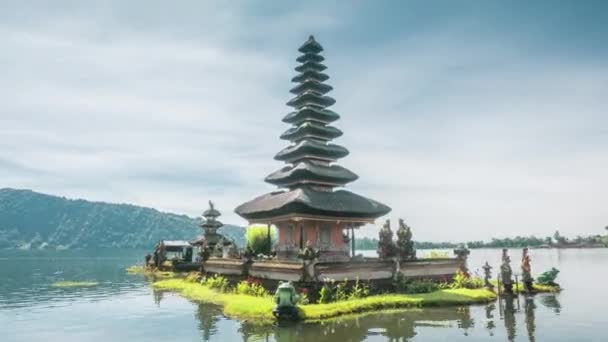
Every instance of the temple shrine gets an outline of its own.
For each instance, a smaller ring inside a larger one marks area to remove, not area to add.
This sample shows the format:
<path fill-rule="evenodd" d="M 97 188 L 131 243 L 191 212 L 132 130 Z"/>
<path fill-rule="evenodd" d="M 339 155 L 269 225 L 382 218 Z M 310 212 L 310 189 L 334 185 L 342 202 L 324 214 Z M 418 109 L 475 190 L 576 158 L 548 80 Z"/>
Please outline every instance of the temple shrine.
<path fill-rule="evenodd" d="M 284 117 L 283 121 L 291 126 L 279 137 L 290 143 L 275 155 L 274 159 L 286 163 L 283 167 L 267 176 L 264 181 L 277 187 L 277 190 L 255 198 L 238 206 L 234 211 L 251 224 L 265 224 L 268 228 L 268 244 L 271 243 L 271 227 L 276 226 L 279 238 L 272 247 L 273 255 L 261 255 L 247 252 L 234 253 L 234 246 L 226 246 L 218 239 L 217 228 L 222 225 L 216 218 L 220 215 L 210 202 L 210 209 L 203 213 L 204 245 L 210 247 L 215 244 L 214 252 L 201 255 L 201 271 L 207 274 L 218 274 L 239 279 L 251 277 L 269 282 L 292 281 L 301 285 L 315 287 L 329 279 L 373 281 L 378 285 L 391 284 L 397 278 L 449 279 L 460 269 L 466 266 L 466 258 L 445 258 L 423 259 L 416 258 L 410 228 L 400 219 L 396 242 L 390 226 L 390 220 L 386 220 L 381 230 L 377 257 L 363 257 L 355 252 L 355 231 L 389 213 L 391 209 L 385 204 L 346 190 L 345 186 L 359 178 L 355 173 L 341 166 L 336 162 L 349 154 L 348 149 L 332 142 L 343 134 L 334 124 L 341 117 L 329 108 L 336 102 L 328 94 L 333 88 L 325 82 L 330 78 L 325 72 L 323 48 L 312 36 L 298 50 L 300 54 L 297 58 L 296 75 L 292 80 L 296 85 L 290 90 L 295 96 L 286 104 L 294 109 Z"/>
<path fill-rule="evenodd" d="M 337 101 L 327 95 L 333 88 L 324 82 L 330 78 L 323 71 L 327 68 L 323 63 L 322 46 L 311 36 L 298 50 L 302 54 L 296 59 L 299 64 L 295 69 L 298 73 L 291 81 L 298 84 L 289 91 L 296 96 L 286 104 L 295 109 L 283 118 L 283 122 L 293 125 L 279 137 L 291 143 L 275 155 L 274 159 L 284 162 L 285 166 L 267 176 L 265 182 L 278 186 L 280 190 L 263 195 L 243 204 L 236 208 L 236 213 L 251 223 L 260 223 L 277 226 L 278 232 L 278 242 L 275 248 L 278 260 L 295 260 L 300 250 L 307 246 L 319 250 L 319 261 L 348 261 L 354 254 L 354 230 L 390 212 L 390 207 L 376 201 L 340 188 L 359 178 L 355 173 L 337 164 L 337 160 L 350 154 L 347 149 L 331 142 L 343 134 L 339 129 L 331 125 L 341 117 L 329 108 Z"/>

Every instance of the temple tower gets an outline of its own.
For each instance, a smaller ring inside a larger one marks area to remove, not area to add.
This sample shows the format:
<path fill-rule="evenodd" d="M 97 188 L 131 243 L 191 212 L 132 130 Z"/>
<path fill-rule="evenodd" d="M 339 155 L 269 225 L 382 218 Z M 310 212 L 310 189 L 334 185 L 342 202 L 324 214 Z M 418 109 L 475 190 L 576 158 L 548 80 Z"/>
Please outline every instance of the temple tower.
<path fill-rule="evenodd" d="M 302 54 L 296 59 L 299 64 L 295 69 L 298 73 L 291 81 L 298 84 L 289 91 L 296 96 L 286 104 L 295 109 L 283 118 L 283 122 L 293 125 L 279 137 L 291 143 L 275 155 L 274 159 L 285 162 L 285 166 L 267 176 L 265 181 L 282 189 L 256 198 L 237 207 L 235 212 L 252 223 L 276 224 L 279 232 L 279 239 L 275 249 L 279 259 L 295 259 L 297 252 L 309 242 L 321 252 L 320 260 L 335 261 L 344 261 L 349 259 L 350 249 L 349 242 L 354 238 L 354 229 L 366 223 L 371 223 L 377 218 L 388 213 L 390 208 L 380 203 L 345 190 L 336 189 L 356 180 L 358 176 L 350 170 L 336 164 L 337 160 L 348 155 L 348 149 L 330 142 L 344 133 L 330 124 L 339 119 L 339 115 L 328 108 L 337 101 L 327 95 L 333 88 L 324 82 L 330 78 L 325 72 L 324 57 L 320 54 L 324 48 L 311 36 L 298 50 Z"/>
<path fill-rule="evenodd" d="M 216 232 L 224 224 L 217 220 L 217 219 L 221 214 L 214 206 L 213 202 L 209 201 L 209 208 L 204 211 L 202 215 L 204 219 L 200 225 L 203 229 L 204 239 L 207 245 L 212 250 L 218 242 L 224 237 Z"/>

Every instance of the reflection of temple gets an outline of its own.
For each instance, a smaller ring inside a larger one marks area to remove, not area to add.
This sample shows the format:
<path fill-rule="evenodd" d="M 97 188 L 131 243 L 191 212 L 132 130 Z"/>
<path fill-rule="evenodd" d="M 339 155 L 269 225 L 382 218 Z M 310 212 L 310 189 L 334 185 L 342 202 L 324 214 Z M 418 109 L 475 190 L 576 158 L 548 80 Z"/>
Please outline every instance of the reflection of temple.
<path fill-rule="evenodd" d="M 159 307 L 162 300 L 164 295 L 163 292 L 164 291 L 154 290 L 151 292 L 153 293 L 154 303 Z"/>
<path fill-rule="evenodd" d="M 261 326 L 254 323 L 242 322 L 239 330 L 243 341 L 257 341 L 274 340 L 280 342 L 288 342 L 311 341 L 319 342 L 342 341 L 363 341 L 375 336 L 387 341 L 400 342 L 410 341 L 415 337 L 424 341 L 426 329 L 451 329 L 458 328 L 466 337 L 475 327 L 475 320 L 471 313 L 472 308 L 468 306 L 459 307 L 400 310 L 389 313 L 375 314 L 367 314 L 359 316 L 333 319 L 321 323 L 290 323 L 271 326 L 267 325 Z M 490 304 L 476 312 L 486 319 L 485 329 L 489 336 L 501 336 L 502 331 L 496 332 L 496 320 L 498 316 L 495 310 L 499 310 L 505 328 L 504 332 L 508 341 L 514 341 L 517 337 L 517 315 L 525 324 L 526 332 L 519 331 L 521 336 L 527 337 L 528 341 L 536 341 L 535 297 L 524 297 L 521 311 L 515 297 L 506 297 L 499 302 Z M 217 325 L 223 313 L 219 307 L 211 305 L 199 305 L 197 316 L 204 341 L 208 340 L 217 330 Z M 540 303 L 552 309 L 560 306 L 554 295 L 541 296 Z"/>
<path fill-rule="evenodd" d="M 507 339 L 510 341 L 514 341 L 516 334 L 516 324 L 515 313 L 516 311 L 514 303 L 515 300 L 513 296 L 505 296 L 503 300 L 504 304 L 503 315 L 504 324 L 507 334 Z M 501 305 L 500 301 L 498 305 Z"/>
<path fill-rule="evenodd" d="M 217 324 L 222 316 L 222 311 L 221 307 L 215 305 L 205 304 L 199 304 L 197 308 L 196 318 L 198 319 L 199 323 L 199 329 L 202 333 L 203 341 L 209 341 L 211 337 L 216 334 L 217 330 Z"/>
<path fill-rule="evenodd" d="M 332 320 L 319 324 L 298 323 L 286 326 L 262 327 L 253 324 L 243 323 L 240 330 L 243 335 L 243 341 L 256 341 L 263 340 L 272 335 L 277 342 L 296 342 L 313 341 L 317 342 L 344 341 L 363 341 L 372 336 L 381 336 L 383 340 L 395 342 L 403 342 L 411 340 L 414 336 L 423 337 L 416 329 L 420 328 L 431 327 L 439 329 L 450 329 L 455 325 L 464 331 L 472 327 L 472 320 L 468 307 L 464 309 L 448 308 L 442 309 L 438 308 L 432 309 L 399 311 L 386 314 L 373 314 L 356 317 Z"/>
<path fill-rule="evenodd" d="M 556 295 L 550 294 L 552 295 L 545 295 L 540 298 L 540 303 L 544 306 L 553 310 L 554 313 L 559 314 L 561 313 L 561 305 L 559 301 L 558 300 Z"/>
<path fill-rule="evenodd" d="M 535 319 L 535 314 L 534 312 L 536 307 L 534 301 L 533 297 L 525 298 L 524 308 L 526 328 L 528 336 L 530 342 L 535 342 L 535 332 L 536 328 Z"/>

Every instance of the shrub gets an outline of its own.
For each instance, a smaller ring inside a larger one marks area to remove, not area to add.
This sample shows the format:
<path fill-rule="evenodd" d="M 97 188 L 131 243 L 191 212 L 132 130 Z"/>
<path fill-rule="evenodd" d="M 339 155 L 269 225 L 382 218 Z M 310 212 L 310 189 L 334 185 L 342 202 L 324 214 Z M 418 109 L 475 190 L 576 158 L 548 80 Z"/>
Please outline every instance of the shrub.
<path fill-rule="evenodd" d="M 238 283 L 235 289 L 235 294 L 241 294 L 259 297 L 267 296 L 268 292 L 266 290 L 262 285 L 260 281 L 252 278 L 248 278 L 247 280 L 242 281 Z"/>
<path fill-rule="evenodd" d="M 357 277 L 355 284 L 349 287 L 347 279 L 340 283 L 336 283 L 335 280 L 327 280 L 319 292 L 319 303 L 327 303 L 344 301 L 354 299 L 363 298 L 369 296 L 370 290 L 369 286 L 360 282 Z"/>
<path fill-rule="evenodd" d="M 200 282 L 202 278 L 202 277 L 199 272 L 190 272 L 186 277 L 185 281 L 190 282 Z"/>
<path fill-rule="evenodd" d="M 368 285 L 360 283 L 359 279 L 357 278 L 354 284 L 348 297 L 348 299 L 356 299 L 363 298 L 369 296 L 370 290 Z"/>
<path fill-rule="evenodd" d="M 424 293 L 428 293 L 433 292 L 439 289 L 438 283 L 431 280 L 410 280 L 406 279 L 400 274 L 395 284 L 396 291 L 402 293 L 411 294 Z"/>
<path fill-rule="evenodd" d="M 468 275 L 461 271 L 458 271 L 455 275 L 452 282 L 451 287 L 453 289 L 460 289 L 464 288 L 471 289 L 475 289 L 482 288 L 484 284 L 482 279 L 478 277 L 473 277 Z"/>
<path fill-rule="evenodd" d="M 555 281 L 560 271 L 554 267 L 550 269 L 550 270 L 543 273 L 537 278 L 537 283 L 544 285 L 557 285 Z"/>
<path fill-rule="evenodd" d="M 209 287 L 210 288 L 215 289 L 221 292 L 226 292 L 228 288 L 228 280 L 224 277 L 216 274 L 212 277 L 206 277 L 201 280 L 201 284 Z"/>
<path fill-rule="evenodd" d="M 449 253 L 446 251 L 437 251 L 434 250 L 430 251 L 428 258 L 433 259 L 449 258 Z"/>
<path fill-rule="evenodd" d="M 269 246 L 268 241 L 268 227 L 265 225 L 252 225 L 247 228 L 246 232 L 246 236 L 247 246 L 256 254 L 261 254 L 270 255 L 272 247 L 272 245 L 276 239 L 277 234 L 276 232 L 276 228 L 272 227 L 270 230 L 271 242 Z"/>
<path fill-rule="evenodd" d="M 329 303 L 335 301 L 335 297 L 333 293 L 332 289 L 330 285 L 326 283 L 323 286 L 319 292 L 319 303 Z"/>
<path fill-rule="evenodd" d="M 298 303 L 302 305 L 307 305 L 311 302 L 310 301 L 308 297 L 308 289 L 306 288 L 302 288 L 298 290 L 299 299 L 298 297 Z"/>

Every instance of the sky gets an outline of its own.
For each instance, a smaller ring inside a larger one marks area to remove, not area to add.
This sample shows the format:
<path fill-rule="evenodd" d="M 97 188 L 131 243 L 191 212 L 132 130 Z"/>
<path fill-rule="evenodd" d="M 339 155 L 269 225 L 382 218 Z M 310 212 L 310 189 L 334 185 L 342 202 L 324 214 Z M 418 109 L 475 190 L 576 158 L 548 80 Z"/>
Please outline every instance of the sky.
<path fill-rule="evenodd" d="M 0 2 L 0 187 L 27 189 L 74 198 L 142 205 L 197 217 L 212 199 L 223 213 L 222 222 L 243 225 L 247 223 L 233 212 L 237 205 L 275 189 L 262 179 L 283 165 L 272 157 L 287 144 L 278 137 L 289 126 L 280 120 L 287 113 L 298 48 L 312 33 L 323 46 L 336 105 L 331 108 L 342 116 L 334 125 L 345 132 L 336 142 L 351 150 L 339 163 L 361 176 L 346 189 L 388 204 L 393 212 L 377 221 L 404 219 L 418 240 L 443 241 L 479 240 L 518 235 L 583 235 L 603 233 L 608 221 L 608 73 L 608 3 L 601 1 L 144 1 L 30 1 Z M 364 236 L 377 236 L 377 227 L 367 226 L 358 233 Z"/>

